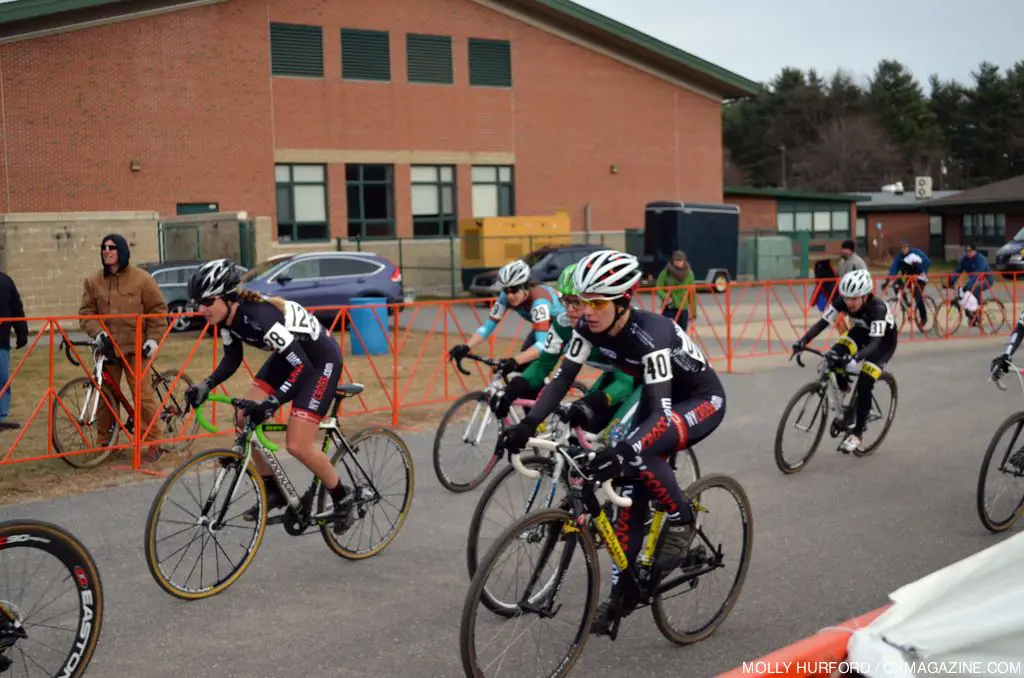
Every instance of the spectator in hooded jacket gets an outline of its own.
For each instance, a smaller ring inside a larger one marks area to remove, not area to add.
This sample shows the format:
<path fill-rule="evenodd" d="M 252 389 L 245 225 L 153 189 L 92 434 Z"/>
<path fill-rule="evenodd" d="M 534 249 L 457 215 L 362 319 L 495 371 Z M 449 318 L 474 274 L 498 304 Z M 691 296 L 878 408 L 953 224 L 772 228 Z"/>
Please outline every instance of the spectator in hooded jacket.
<path fill-rule="evenodd" d="M 136 315 L 152 315 L 143 322 L 142 365 L 155 352 L 167 326 L 168 308 L 162 292 L 153 277 L 147 272 L 129 263 L 130 253 L 127 241 L 122 235 L 116 233 L 105 236 L 101 242 L 101 270 L 85 279 L 79 316 L 131 314 Z M 99 343 L 99 347 L 110 358 L 104 368 L 115 383 L 119 383 L 124 370 L 119 360 L 118 349 L 126 359 L 130 374 L 134 367 L 136 347 L 136 317 L 103 319 L 85 318 L 80 321 L 81 328 Z M 142 432 L 149 430 L 145 437 L 146 442 L 162 437 L 163 433 L 157 414 L 159 403 L 150 380 L 146 374 L 140 381 L 141 418 L 137 416 L 135 426 Z M 97 415 L 96 447 L 109 446 L 112 426 L 116 423 L 111 410 L 102 399 Z M 155 460 L 162 451 L 155 446 L 151 446 L 146 460 Z M 130 376 L 127 380 L 134 396 L 136 378 Z"/>
<path fill-rule="evenodd" d="M 663 308 L 662 314 L 675 320 L 682 329 L 686 332 L 690 319 L 696 319 L 696 301 L 694 297 L 694 290 L 691 286 L 695 284 L 695 275 L 687 260 L 685 253 L 677 250 L 672 255 L 672 259 L 659 274 L 655 283 L 656 288 L 678 288 L 669 293 L 660 289 L 656 293 L 661 302 L 665 302 L 665 296 L 669 297 Z"/>
<path fill-rule="evenodd" d="M 855 243 L 851 238 L 843 241 L 841 246 L 837 272 L 836 277 L 840 279 L 847 273 L 854 270 L 867 270 L 867 267 L 863 259 L 855 251 Z"/>
<path fill-rule="evenodd" d="M 7 321 L 0 324 L 0 388 L 7 388 L 0 397 L 0 430 L 20 428 L 20 424 L 9 420 L 13 384 L 7 385 L 9 377 L 10 345 L 10 333 L 13 328 L 16 338 L 16 349 L 22 349 L 28 344 L 28 332 L 21 298 L 15 283 L 6 273 L 0 272 L 0 317 Z M 19 318 L 23 320 L 12 320 Z"/>

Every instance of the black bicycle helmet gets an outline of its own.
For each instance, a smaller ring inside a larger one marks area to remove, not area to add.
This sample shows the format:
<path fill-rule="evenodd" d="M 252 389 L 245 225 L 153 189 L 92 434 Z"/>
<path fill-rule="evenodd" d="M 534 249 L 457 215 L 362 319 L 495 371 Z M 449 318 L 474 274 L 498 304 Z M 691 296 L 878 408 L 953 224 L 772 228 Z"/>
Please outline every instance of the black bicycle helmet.
<path fill-rule="evenodd" d="M 228 259 L 218 259 L 203 264 L 193 275 L 189 283 L 188 290 L 189 298 L 194 302 L 221 297 L 233 297 L 241 281 L 242 275 L 241 268 Z"/>

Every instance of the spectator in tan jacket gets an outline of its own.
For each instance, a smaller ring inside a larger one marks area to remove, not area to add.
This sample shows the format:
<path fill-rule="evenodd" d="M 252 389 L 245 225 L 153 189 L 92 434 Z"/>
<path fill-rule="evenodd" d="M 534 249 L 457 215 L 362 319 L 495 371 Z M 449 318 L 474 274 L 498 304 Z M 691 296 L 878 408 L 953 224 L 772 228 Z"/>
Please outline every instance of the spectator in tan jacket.
<path fill-rule="evenodd" d="M 143 323 L 142 353 L 143 362 L 155 352 L 167 326 L 166 316 L 168 308 L 159 286 L 148 272 L 129 264 L 130 253 L 127 241 L 121 234 L 109 234 L 101 242 L 101 257 L 102 269 L 85 280 L 79 316 L 130 314 L 156 314 Z M 127 383 L 134 396 L 135 380 L 131 373 L 134 369 L 137 319 L 133 317 L 103 319 L 83 318 L 79 325 L 87 334 L 98 341 L 102 350 L 111 359 L 106 363 L 105 370 L 115 383 L 119 383 L 124 370 L 119 359 L 118 351 L 125 356 L 129 370 Z M 141 431 L 146 431 L 156 416 L 159 404 L 150 379 L 144 377 L 141 381 L 141 417 L 137 416 L 135 426 Z M 102 399 L 97 413 L 96 447 L 104 447 L 109 444 L 115 419 L 109 406 Z M 145 437 L 146 442 L 164 436 L 158 419 Z M 162 451 L 155 446 L 150 446 L 148 453 L 144 452 L 147 460 L 155 460 Z"/>

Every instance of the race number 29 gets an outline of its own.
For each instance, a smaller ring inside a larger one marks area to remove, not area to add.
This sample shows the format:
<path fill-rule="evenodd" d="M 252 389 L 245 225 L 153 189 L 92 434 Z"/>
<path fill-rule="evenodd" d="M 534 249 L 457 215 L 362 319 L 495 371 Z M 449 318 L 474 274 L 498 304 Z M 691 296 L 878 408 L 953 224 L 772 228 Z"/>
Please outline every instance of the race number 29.
<path fill-rule="evenodd" d="M 671 380 L 672 374 L 671 364 L 670 360 L 671 356 L 670 349 L 662 349 L 645 355 L 643 358 L 645 383 L 651 384 L 663 382 Z"/>

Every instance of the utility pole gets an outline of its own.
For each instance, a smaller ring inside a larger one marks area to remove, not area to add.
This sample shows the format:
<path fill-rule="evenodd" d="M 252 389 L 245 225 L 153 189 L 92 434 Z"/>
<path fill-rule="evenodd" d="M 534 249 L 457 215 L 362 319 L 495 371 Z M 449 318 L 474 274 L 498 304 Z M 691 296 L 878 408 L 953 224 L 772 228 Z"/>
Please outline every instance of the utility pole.
<path fill-rule="evenodd" d="M 781 155 L 780 154 L 781 164 L 781 188 L 786 190 L 787 184 L 787 180 L 786 176 L 787 172 L 786 163 L 786 147 L 780 144 L 779 148 Z"/>

